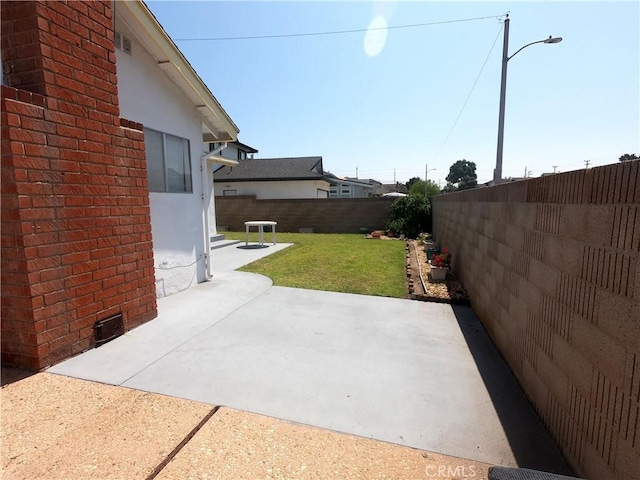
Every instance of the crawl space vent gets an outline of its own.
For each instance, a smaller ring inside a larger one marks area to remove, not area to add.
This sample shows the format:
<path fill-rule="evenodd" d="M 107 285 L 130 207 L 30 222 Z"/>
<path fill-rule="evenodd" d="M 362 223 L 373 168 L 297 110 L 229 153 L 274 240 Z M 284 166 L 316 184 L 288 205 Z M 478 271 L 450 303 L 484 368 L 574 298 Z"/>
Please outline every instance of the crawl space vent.
<path fill-rule="evenodd" d="M 123 314 L 118 314 L 111 317 L 98 321 L 95 325 L 95 338 L 96 348 L 120 336 L 124 333 Z"/>

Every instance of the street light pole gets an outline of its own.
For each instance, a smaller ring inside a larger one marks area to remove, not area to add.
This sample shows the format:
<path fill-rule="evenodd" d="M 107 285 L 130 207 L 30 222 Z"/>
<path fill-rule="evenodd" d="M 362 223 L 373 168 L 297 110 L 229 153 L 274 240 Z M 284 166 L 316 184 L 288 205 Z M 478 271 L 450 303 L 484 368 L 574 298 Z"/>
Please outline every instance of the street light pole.
<path fill-rule="evenodd" d="M 540 43 L 552 44 L 561 42 L 563 37 L 554 37 L 550 36 L 547 39 L 535 41 L 525 45 L 519 49 L 511 56 L 508 55 L 509 29 L 510 20 L 507 13 L 505 21 L 503 47 L 501 83 L 499 112 L 498 135 L 496 161 L 496 166 L 494 173 L 493 184 L 501 183 L 502 177 L 503 149 L 506 92 L 507 70 L 508 61 L 525 48 L 532 45 Z"/>
<path fill-rule="evenodd" d="M 504 133 L 504 123 L 505 113 L 506 91 L 507 71 L 508 55 L 508 50 L 509 30 L 510 20 L 507 14 L 504 24 L 503 53 L 502 58 L 501 88 L 500 91 L 499 118 L 496 163 L 496 167 L 494 171 L 494 183 L 500 183 L 502 176 L 503 143 Z"/>

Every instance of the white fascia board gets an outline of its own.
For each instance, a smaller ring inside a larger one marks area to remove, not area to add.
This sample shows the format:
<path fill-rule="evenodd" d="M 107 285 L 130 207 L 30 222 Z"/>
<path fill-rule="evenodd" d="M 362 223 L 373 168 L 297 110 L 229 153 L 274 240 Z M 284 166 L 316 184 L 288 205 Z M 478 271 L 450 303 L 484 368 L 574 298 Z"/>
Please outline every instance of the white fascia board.
<path fill-rule="evenodd" d="M 138 0 L 115 2 L 116 10 L 122 13 L 131 30 L 135 32 L 141 42 L 157 60 L 159 66 L 187 96 L 202 115 L 204 124 L 219 141 L 235 141 L 239 132 L 238 128 L 167 34 L 144 3 Z"/>

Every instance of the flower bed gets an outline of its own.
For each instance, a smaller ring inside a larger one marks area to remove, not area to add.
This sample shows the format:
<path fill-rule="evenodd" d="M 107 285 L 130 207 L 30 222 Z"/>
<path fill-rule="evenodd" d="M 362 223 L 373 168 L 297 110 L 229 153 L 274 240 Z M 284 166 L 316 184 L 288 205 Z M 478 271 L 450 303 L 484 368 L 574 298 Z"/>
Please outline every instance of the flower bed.
<path fill-rule="evenodd" d="M 467 305 L 470 303 L 468 295 L 463 285 L 455 276 L 452 271 L 448 272 L 445 280 L 436 282 L 432 280 L 430 274 L 431 266 L 427 260 L 427 256 L 423 246 L 414 240 L 408 240 L 407 245 L 407 262 L 408 294 L 409 298 L 418 300 Z M 442 251 L 444 255 L 451 255 L 446 252 Z"/>

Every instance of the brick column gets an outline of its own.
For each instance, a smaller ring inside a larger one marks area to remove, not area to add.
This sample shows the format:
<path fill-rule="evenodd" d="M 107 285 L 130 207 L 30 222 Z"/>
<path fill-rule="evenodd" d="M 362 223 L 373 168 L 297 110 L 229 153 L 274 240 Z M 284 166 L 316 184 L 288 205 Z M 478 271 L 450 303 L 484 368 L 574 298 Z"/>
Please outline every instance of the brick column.
<path fill-rule="evenodd" d="M 2 57 L 4 81 L 2 95 L 2 363 L 40 370 L 93 346 L 95 322 L 121 312 L 127 330 L 157 316 L 149 203 L 144 143 L 141 124 L 120 119 L 119 114 L 111 1 L 81 2 L 2 2 Z"/>

